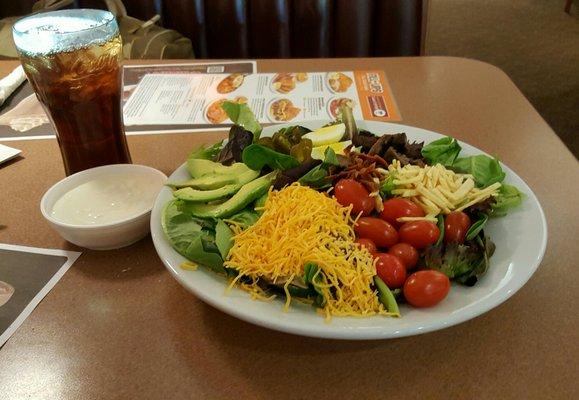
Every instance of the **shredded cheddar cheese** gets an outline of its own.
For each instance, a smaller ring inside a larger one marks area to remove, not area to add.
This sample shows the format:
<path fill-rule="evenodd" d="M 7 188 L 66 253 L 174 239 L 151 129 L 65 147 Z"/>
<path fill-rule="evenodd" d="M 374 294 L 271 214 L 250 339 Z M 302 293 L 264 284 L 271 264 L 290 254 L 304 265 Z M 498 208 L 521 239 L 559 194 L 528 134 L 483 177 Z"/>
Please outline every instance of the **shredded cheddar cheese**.
<path fill-rule="evenodd" d="M 342 207 L 333 197 L 295 183 L 278 191 L 271 191 L 263 209 L 263 214 L 254 225 L 243 231 L 234 228 L 234 243 L 224 264 L 240 272 L 232 285 L 239 281 L 241 287 L 251 292 L 257 298 L 266 297 L 258 283 L 269 282 L 283 286 L 286 296 L 286 310 L 292 299 L 288 286 L 295 277 L 303 277 L 306 263 L 314 263 L 318 266 L 321 279 L 318 286 L 326 301 L 322 311 L 328 319 L 332 316 L 351 316 L 390 315 L 379 301 L 372 284 L 376 271 L 372 256 L 367 250 L 355 244 L 351 207 Z M 244 283 L 248 277 L 251 283 Z"/>
<path fill-rule="evenodd" d="M 180 264 L 180 268 L 186 270 L 192 271 L 196 271 L 198 268 L 198 264 L 195 263 L 191 261 L 185 261 Z"/>
<path fill-rule="evenodd" d="M 426 217 L 408 217 L 398 218 L 399 223 L 417 220 L 429 220 L 435 222 L 438 214 L 447 214 L 453 211 L 461 211 L 492 196 L 497 196 L 501 184 L 497 182 L 483 189 L 476 188 L 473 177 L 468 174 L 460 174 L 452 171 L 439 164 L 432 166 L 421 167 L 413 165 L 405 165 L 403 168 L 398 160 L 394 160 L 388 167 L 388 174 L 395 174 L 394 184 L 396 188 L 392 190 L 392 194 L 407 198 L 421 206 L 426 213 Z"/>

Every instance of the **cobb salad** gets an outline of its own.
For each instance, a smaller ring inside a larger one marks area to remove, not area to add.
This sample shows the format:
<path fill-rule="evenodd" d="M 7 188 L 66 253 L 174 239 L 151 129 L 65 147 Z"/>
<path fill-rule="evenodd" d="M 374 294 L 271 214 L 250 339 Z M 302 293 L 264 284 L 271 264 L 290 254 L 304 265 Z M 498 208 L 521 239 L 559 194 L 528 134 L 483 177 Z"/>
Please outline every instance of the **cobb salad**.
<path fill-rule="evenodd" d="M 432 307 L 444 300 L 451 288 L 451 282 L 473 287 L 490 266 L 495 244 L 483 231 L 486 224 L 522 203 L 523 195 L 517 188 L 504 182 L 505 175 L 498 160 L 483 154 L 462 158 L 460 144 L 449 136 L 426 144 L 410 142 L 404 133 L 378 135 L 358 129 L 348 105 L 341 106 L 337 119 L 313 131 L 299 125 L 281 128 L 270 137 L 261 137 L 261 127 L 246 104 L 223 102 L 223 110 L 234 123 L 227 141 L 195 149 L 186 160 L 190 180 L 170 183 L 174 198 L 165 205 L 161 221 L 165 236 L 174 249 L 187 259 L 181 268 L 195 270 L 201 265 L 227 278 L 228 287 L 238 286 L 257 300 L 283 299 L 285 308 L 298 301 L 310 304 L 328 319 L 335 316 L 400 316 L 399 304 L 404 302 L 413 307 Z"/>

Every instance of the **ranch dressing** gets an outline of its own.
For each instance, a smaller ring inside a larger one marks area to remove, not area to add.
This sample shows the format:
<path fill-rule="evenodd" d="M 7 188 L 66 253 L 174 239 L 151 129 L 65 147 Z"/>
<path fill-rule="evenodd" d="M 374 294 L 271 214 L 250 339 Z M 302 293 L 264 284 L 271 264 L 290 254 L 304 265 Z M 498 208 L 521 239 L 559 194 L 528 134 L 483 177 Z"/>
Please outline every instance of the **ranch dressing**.
<path fill-rule="evenodd" d="M 56 201 L 51 212 L 52 217 L 60 222 L 77 225 L 102 225 L 122 221 L 138 215 L 150 209 L 162 184 L 157 177 L 148 174 L 130 173 L 125 172 L 99 176 L 69 191 Z"/>

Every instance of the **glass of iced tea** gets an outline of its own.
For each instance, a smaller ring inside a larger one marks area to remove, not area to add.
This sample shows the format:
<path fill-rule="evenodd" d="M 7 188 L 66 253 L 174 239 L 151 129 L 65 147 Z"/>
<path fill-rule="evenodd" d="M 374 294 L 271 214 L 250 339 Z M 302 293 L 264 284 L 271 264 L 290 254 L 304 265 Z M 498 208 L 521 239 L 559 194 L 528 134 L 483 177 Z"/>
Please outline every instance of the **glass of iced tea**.
<path fill-rule="evenodd" d="M 122 82 L 122 43 L 115 17 L 108 11 L 82 9 L 57 11 L 37 14 L 19 20 L 13 27 L 13 36 L 24 70 L 38 98 L 54 125 L 67 175 L 89 168 L 102 165 L 131 162 L 124 131 L 121 104 Z"/>

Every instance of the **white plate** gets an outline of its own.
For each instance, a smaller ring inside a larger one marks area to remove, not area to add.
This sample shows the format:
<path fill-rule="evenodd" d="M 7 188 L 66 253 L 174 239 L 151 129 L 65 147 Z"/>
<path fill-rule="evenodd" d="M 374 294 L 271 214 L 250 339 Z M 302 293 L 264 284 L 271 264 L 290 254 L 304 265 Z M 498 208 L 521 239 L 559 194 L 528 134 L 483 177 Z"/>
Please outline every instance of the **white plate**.
<path fill-rule="evenodd" d="M 547 228 L 544 213 L 534 193 L 511 169 L 503 165 L 506 175 L 505 182 L 516 186 L 527 195 L 522 206 L 505 217 L 490 220 L 485 230 L 497 246 L 488 271 L 474 287 L 464 287 L 454 283 L 447 298 L 437 306 L 425 309 L 418 309 L 401 305 L 402 318 L 375 317 L 365 318 L 334 318 L 328 323 L 311 307 L 293 302 L 289 312 L 284 312 L 282 300 L 267 302 L 251 300 L 247 293 L 235 288 L 225 294 L 226 280 L 204 268 L 193 271 L 182 270 L 179 266 L 185 259 L 172 249 L 165 237 L 160 223 L 163 206 L 172 198 L 170 189 L 165 188 L 160 192 L 153 209 L 151 219 L 151 233 L 158 254 L 171 273 L 180 283 L 203 301 L 235 317 L 264 327 L 295 334 L 316 337 L 343 339 L 376 339 L 409 336 L 442 329 L 466 321 L 492 309 L 506 300 L 524 285 L 536 270 L 543 256 L 547 240 Z M 377 134 L 406 132 L 410 140 L 430 142 L 443 136 L 423 129 L 398 124 L 363 121 L 359 121 L 357 126 Z M 185 180 L 189 178 L 184 164 L 170 176 L 170 181 Z M 483 153 L 472 146 L 461 142 L 462 150 L 461 155 L 473 155 Z M 310 121 L 301 124 L 311 129 L 322 126 L 328 121 Z M 280 128 L 291 124 L 270 126 L 263 131 L 267 137 Z"/>

